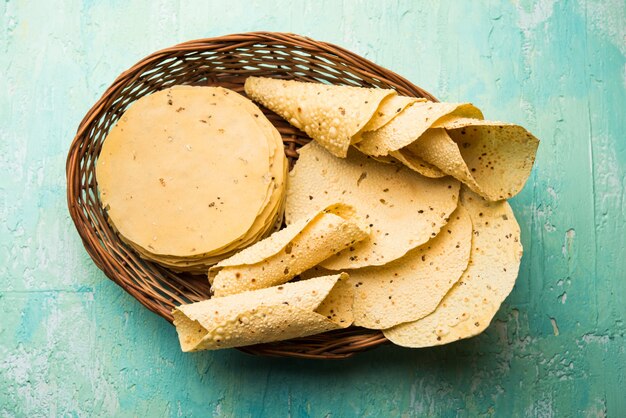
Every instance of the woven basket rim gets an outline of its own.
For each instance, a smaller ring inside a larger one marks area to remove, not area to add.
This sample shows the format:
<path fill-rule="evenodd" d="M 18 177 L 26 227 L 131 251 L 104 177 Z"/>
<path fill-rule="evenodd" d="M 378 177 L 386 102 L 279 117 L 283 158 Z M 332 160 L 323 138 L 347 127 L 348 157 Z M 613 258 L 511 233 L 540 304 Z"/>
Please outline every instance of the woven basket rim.
<path fill-rule="evenodd" d="M 434 96 L 392 71 L 386 69 L 342 47 L 292 33 L 274 32 L 249 32 L 192 40 L 159 50 L 145 57 L 119 75 L 83 117 L 68 151 L 66 167 L 68 210 L 86 250 L 96 265 L 108 277 L 147 308 L 171 322 L 171 313 L 164 306 L 173 306 L 177 300 L 200 300 L 206 297 L 207 286 L 179 278 L 173 273 L 133 256 L 107 228 L 101 208 L 97 208 L 98 202 L 95 179 L 91 171 L 100 146 L 94 138 L 106 131 L 126 105 L 118 104 L 132 94 L 124 90 L 134 82 L 143 82 L 144 73 L 153 67 L 181 55 L 180 61 L 185 63 L 185 54 L 211 52 L 217 54 L 239 53 L 242 49 L 262 45 L 291 48 L 304 52 L 313 61 L 320 57 L 333 57 L 350 71 L 345 74 L 357 73 L 364 80 L 369 77 L 369 85 L 375 81 L 380 85 L 395 88 L 399 93 L 438 101 Z M 345 358 L 388 342 L 380 331 L 351 327 L 341 332 L 332 332 L 306 338 L 239 348 L 239 350 L 250 354 L 317 359 L 334 359 Z M 286 147 L 285 152 L 290 159 L 297 158 L 296 149 L 309 140 L 296 128 L 283 127 L 279 129 Z M 178 289 L 183 286 L 185 292 L 168 288 L 152 288 L 155 271 Z M 275 124 L 285 122 L 278 119 L 270 119 Z M 294 76 L 300 70 L 294 70 L 290 76 Z M 223 80 L 216 76 L 216 84 Z M 101 128 L 108 123 L 108 128 Z"/>

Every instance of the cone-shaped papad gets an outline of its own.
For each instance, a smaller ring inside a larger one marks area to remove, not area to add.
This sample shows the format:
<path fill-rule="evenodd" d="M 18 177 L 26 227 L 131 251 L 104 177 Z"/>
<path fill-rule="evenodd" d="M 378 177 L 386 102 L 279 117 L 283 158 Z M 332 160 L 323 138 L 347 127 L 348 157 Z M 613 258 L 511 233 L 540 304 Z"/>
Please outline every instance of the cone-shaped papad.
<path fill-rule="evenodd" d="M 245 92 L 252 99 L 278 114 L 294 126 L 302 130 L 337 157 L 346 157 L 349 146 L 360 138 L 358 134 L 374 115 L 384 98 L 396 94 L 394 90 L 373 89 L 345 86 L 338 86 L 267 78 L 249 77 L 245 83 Z"/>
<path fill-rule="evenodd" d="M 482 119 L 482 112 L 470 103 L 443 103 L 418 101 L 407 107 L 386 124 L 377 130 L 365 132 L 361 135 L 362 139 L 359 143 L 359 149 L 363 152 L 373 156 L 386 155 L 403 148 L 417 140 L 424 132 L 438 121 L 452 117 L 462 117 Z"/>
<path fill-rule="evenodd" d="M 402 166 L 382 163 L 374 160 L 352 148 L 345 159 L 336 158 L 314 141 L 299 149 L 300 156 L 290 175 L 285 214 L 288 225 L 308 216 L 311 210 L 320 210 L 337 201 L 354 207 L 358 218 L 371 228 L 369 237 L 330 257 L 320 264 L 332 271 L 387 264 L 433 238 L 447 222 L 450 215 L 457 207 L 459 188 L 459 182 L 448 176 L 438 179 L 425 178 Z"/>

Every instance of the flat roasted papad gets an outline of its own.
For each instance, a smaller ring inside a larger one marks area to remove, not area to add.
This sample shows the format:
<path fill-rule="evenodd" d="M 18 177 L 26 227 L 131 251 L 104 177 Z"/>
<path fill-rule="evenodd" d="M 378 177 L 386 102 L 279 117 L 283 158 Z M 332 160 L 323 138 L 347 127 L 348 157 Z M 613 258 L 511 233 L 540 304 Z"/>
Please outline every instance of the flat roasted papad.
<path fill-rule="evenodd" d="M 437 236 L 399 259 L 382 266 L 361 268 L 347 271 L 350 275 L 349 282 L 354 292 L 354 325 L 372 329 L 382 329 L 422 318 L 434 311 L 448 291 L 459 279 L 468 266 L 472 236 L 472 223 L 466 210 L 460 205 Z M 307 278 L 329 274 L 327 270 L 317 267 L 304 273 L 302 277 Z"/>
<path fill-rule="evenodd" d="M 384 335 L 395 344 L 410 347 L 425 347 L 444 344 L 477 335 L 486 329 L 502 303 L 513 288 L 518 273 L 522 252 L 522 246 L 520 242 L 520 230 L 510 206 L 506 201 L 490 202 L 463 187 L 461 195 L 461 204 L 468 211 L 473 223 L 473 235 L 470 259 L 468 267 L 459 280 L 448 292 L 433 313 L 419 320 L 395 326 L 383 331 Z"/>
<path fill-rule="evenodd" d="M 298 221 L 245 249 L 228 259 L 224 260 L 209 270 L 209 279 L 212 284 L 213 294 L 218 297 L 250 290 L 260 289 L 285 283 L 306 270 L 315 266 L 332 255 L 355 244 L 368 236 L 368 227 L 358 225 L 354 218 L 355 210 L 351 207 L 340 203 L 326 208 L 305 219 Z"/>
<path fill-rule="evenodd" d="M 319 210 L 338 202 L 354 207 L 358 218 L 371 228 L 370 236 L 322 262 L 323 267 L 333 270 L 339 270 L 386 264 L 405 255 L 409 251 L 432 239 L 447 222 L 450 215 L 457 207 L 459 182 L 450 177 L 431 179 L 419 175 L 406 167 L 380 163 L 352 149 L 345 159 L 336 158 L 314 141 L 299 149 L 300 156 L 290 174 L 285 216 L 288 224 L 294 223 L 310 214 L 312 210 Z"/>
<path fill-rule="evenodd" d="M 275 225 L 284 200 L 285 178 L 287 166 L 279 133 L 252 102 L 234 92 L 218 87 L 177 86 L 144 97 L 132 104 L 106 138 L 96 168 L 100 197 L 110 221 L 122 239 L 143 256 L 176 270 L 205 271 L 207 266 L 264 235 Z"/>
<path fill-rule="evenodd" d="M 245 92 L 252 99 L 278 114 L 295 127 L 302 130 L 321 144 L 337 157 L 345 157 L 349 146 L 360 138 L 359 133 L 374 115 L 382 100 L 397 93 L 393 90 L 340 86 L 257 77 L 248 77 L 245 83 Z"/>
<path fill-rule="evenodd" d="M 174 320 L 182 350 L 186 352 L 244 346 L 306 336 L 350 326 L 353 322 L 351 289 L 346 280 L 348 276 L 343 273 L 337 275 L 321 277 L 223 297 L 216 297 L 205 301 L 176 307 L 173 312 Z"/>
<path fill-rule="evenodd" d="M 354 286 L 355 298 L 354 305 L 355 325 L 373 329 L 383 329 L 405 322 L 416 320 L 425 316 L 433 311 L 447 292 L 458 280 L 467 266 L 470 254 L 472 226 L 469 216 L 461 205 L 450 217 L 450 221 L 443 227 L 437 236 L 402 257 L 383 266 L 369 267 L 349 271 L 350 277 L 349 282 Z"/>

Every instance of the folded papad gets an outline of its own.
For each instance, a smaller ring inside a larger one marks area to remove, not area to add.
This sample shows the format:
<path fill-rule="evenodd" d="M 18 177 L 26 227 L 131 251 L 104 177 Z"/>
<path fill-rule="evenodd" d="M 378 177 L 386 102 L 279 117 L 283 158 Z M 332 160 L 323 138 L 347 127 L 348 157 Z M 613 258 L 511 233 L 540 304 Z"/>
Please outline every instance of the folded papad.
<path fill-rule="evenodd" d="M 304 271 L 318 264 L 334 254 L 351 246 L 367 237 L 369 228 L 367 225 L 359 225 L 355 217 L 355 211 L 353 207 L 343 204 L 332 204 L 324 209 L 294 223 L 249 247 L 230 258 L 219 263 L 209 270 L 209 280 L 212 285 L 213 294 L 218 297 L 250 290 L 260 289 L 285 283 Z"/>

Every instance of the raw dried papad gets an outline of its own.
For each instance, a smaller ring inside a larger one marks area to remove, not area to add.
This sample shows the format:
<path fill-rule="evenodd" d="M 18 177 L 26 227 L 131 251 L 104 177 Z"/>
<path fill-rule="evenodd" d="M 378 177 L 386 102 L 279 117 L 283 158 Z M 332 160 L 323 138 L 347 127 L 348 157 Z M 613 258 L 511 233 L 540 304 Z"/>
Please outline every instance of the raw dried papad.
<path fill-rule="evenodd" d="M 110 221 L 123 239 L 143 256 L 177 270 L 206 270 L 205 266 L 220 260 L 226 254 L 251 242 L 268 231 L 274 225 L 283 201 L 287 166 L 279 133 L 252 102 L 237 93 L 218 87 L 176 86 L 141 98 L 132 104 L 106 138 L 96 168 L 101 200 L 108 213 Z"/>
<path fill-rule="evenodd" d="M 223 297 L 217 297 L 204 301 L 177 307 L 173 310 L 174 321 L 179 337 L 182 350 L 186 352 L 243 346 L 301 337 L 350 326 L 353 322 L 352 305 L 352 295 L 346 280 L 348 276 L 343 273 L 337 275 L 321 277 Z"/>
<path fill-rule="evenodd" d="M 341 204 L 337 204 L 326 208 L 312 216 L 294 223 L 249 247 L 230 258 L 222 261 L 209 270 L 209 277 L 214 295 L 219 297 L 251 290 L 260 289 L 285 283 L 304 271 L 318 264 L 332 255 L 368 237 L 367 227 L 361 227 L 354 221 L 354 208 Z"/>
<path fill-rule="evenodd" d="M 442 118 L 449 116 L 464 117 L 482 119 L 483 115 L 480 110 L 471 104 L 451 103 L 426 102 L 418 101 L 410 105 L 388 123 L 377 130 L 362 133 L 358 148 L 364 153 L 375 156 L 386 155 L 393 151 L 400 150 L 418 139 L 425 131 Z"/>
<path fill-rule="evenodd" d="M 152 255 L 151 258 L 156 259 L 162 264 L 176 271 L 180 270 L 200 274 L 206 274 L 207 267 L 235 254 L 240 250 L 278 230 L 282 224 L 286 192 L 285 194 L 287 177 L 289 167 L 282 146 L 282 139 L 279 133 L 274 129 L 276 136 L 275 140 L 277 149 L 271 167 L 273 189 L 268 203 L 263 211 L 258 215 L 253 224 L 244 236 L 226 246 L 207 254 L 197 255 L 190 257 L 179 257 L 159 255 Z M 277 169 L 282 169 L 282 173 L 278 173 Z M 136 249 L 141 252 L 141 248 Z"/>
<path fill-rule="evenodd" d="M 433 313 L 419 320 L 399 325 L 383 331 L 384 335 L 395 344 L 410 347 L 425 347 L 443 344 L 474 336 L 486 329 L 503 301 L 513 288 L 518 273 L 522 252 L 519 226 L 507 201 L 489 202 L 463 186 L 461 194 L 461 203 L 468 212 L 472 220 L 473 228 L 472 248 L 468 267 L 459 280 L 446 295 Z"/>
<path fill-rule="evenodd" d="M 195 255 L 187 257 L 180 257 L 164 255 L 157 255 L 149 253 L 139 246 L 122 237 L 123 240 L 146 258 L 154 260 L 167 267 L 175 271 L 184 271 L 196 274 L 206 274 L 207 267 L 235 254 L 243 248 L 265 237 L 269 234 L 278 230 L 282 224 L 285 199 L 285 189 L 284 184 L 287 178 L 288 165 L 284 156 L 284 152 L 279 151 L 276 153 L 279 154 L 281 159 L 285 159 L 284 163 L 280 162 L 283 166 L 284 172 L 280 177 L 280 184 L 274 184 L 274 191 L 272 194 L 271 200 L 262 213 L 258 215 L 250 230 L 244 236 L 225 247 L 219 249 L 207 254 Z M 274 223 L 269 222 L 274 218 Z"/>
<path fill-rule="evenodd" d="M 434 237 L 447 222 L 450 215 L 457 207 L 459 182 L 450 177 L 435 179 L 426 178 L 405 167 L 377 162 L 353 149 L 349 153 L 346 159 L 337 159 L 314 141 L 300 149 L 300 156 L 290 174 L 285 216 L 288 225 L 304 218 L 314 210 L 320 210 L 338 201 L 356 208 L 358 218 L 371 227 L 369 237 L 321 263 L 324 268 L 338 270 L 385 264 L 399 258 Z"/>
<path fill-rule="evenodd" d="M 337 157 L 345 157 L 350 144 L 359 139 L 357 135 L 370 120 L 385 97 L 397 94 L 394 90 L 341 86 L 257 77 L 247 77 L 245 84 L 245 92 L 252 99 L 273 111 L 317 141 Z"/>

